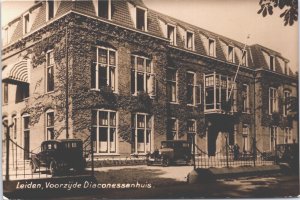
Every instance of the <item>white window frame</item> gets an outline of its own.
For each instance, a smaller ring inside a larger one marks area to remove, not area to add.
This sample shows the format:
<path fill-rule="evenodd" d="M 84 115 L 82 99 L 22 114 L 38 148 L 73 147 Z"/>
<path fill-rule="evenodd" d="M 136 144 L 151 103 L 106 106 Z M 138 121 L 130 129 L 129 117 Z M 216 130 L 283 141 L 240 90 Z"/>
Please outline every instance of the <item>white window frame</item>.
<path fill-rule="evenodd" d="M 51 19 L 49 16 L 50 12 L 49 8 L 50 10 L 49 6 L 49 2 L 51 1 L 48 0 L 46 0 L 46 22 L 52 20 L 54 17 L 55 19 L 55 0 L 52 1 L 53 3 L 53 16 Z"/>
<path fill-rule="evenodd" d="M 49 137 L 48 132 L 49 129 L 53 129 L 53 134 L 54 138 L 53 139 L 55 139 L 55 127 L 54 129 L 55 125 L 55 114 L 54 110 L 50 109 L 51 110 L 47 110 L 45 114 L 45 130 L 46 128 L 45 135 L 46 133 L 45 138 L 47 140 L 48 140 L 52 139 L 51 136 L 51 134 Z M 52 112 L 53 114 L 53 125 L 48 126 L 48 117 Z"/>
<path fill-rule="evenodd" d="M 106 47 L 100 46 L 96 46 L 96 62 L 93 62 L 93 66 L 91 67 L 95 67 L 94 72 L 96 73 L 94 77 L 95 77 L 95 86 L 94 88 L 91 84 L 91 90 L 96 90 L 100 91 L 102 86 L 99 87 L 99 69 L 100 67 L 104 67 L 106 68 L 106 72 L 107 86 L 111 88 L 114 93 L 118 93 L 118 52 L 114 49 Z M 106 64 L 100 63 L 99 58 L 99 49 L 101 49 L 107 51 L 107 55 L 106 56 L 107 62 Z M 110 69 L 113 68 L 114 68 L 114 76 L 113 85 L 115 86 L 110 85 Z M 114 52 L 115 54 L 115 65 L 111 65 L 110 62 L 110 52 Z"/>
<path fill-rule="evenodd" d="M 186 36 L 185 45 L 186 49 L 193 51 L 195 50 L 194 36 L 194 32 L 192 31 L 186 31 Z M 193 46 L 189 47 L 188 45 L 189 43 L 189 39 L 188 35 L 191 34 L 191 45 Z"/>
<path fill-rule="evenodd" d="M 247 84 L 243 84 L 243 87 L 246 87 L 246 91 L 242 91 L 243 93 L 246 92 L 246 97 L 248 98 L 244 99 L 243 100 L 243 108 L 245 108 L 241 111 L 244 113 L 248 113 L 250 112 L 249 101 L 249 85 Z"/>
<path fill-rule="evenodd" d="M 134 66 L 131 66 L 131 72 L 134 72 L 135 84 L 134 88 L 135 87 L 134 91 L 131 91 L 131 92 L 133 96 L 137 96 L 138 94 L 138 74 L 143 74 L 143 85 L 144 87 L 142 92 L 148 93 L 147 94 L 151 97 L 149 98 L 154 98 L 156 95 L 156 74 L 154 73 L 153 64 L 152 60 L 146 57 L 132 54 L 131 56 L 131 60 L 134 56 Z M 139 71 L 138 68 L 137 58 L 145 60 L 144 61 L 143 66 L 143 71 Z M 147 72 L 147 61 L 151 62 L 150 63 L 150 72 Z M 152 78 L 152 84 L 151 86 L 150 84 L 151 76 Z M 152 94 L 150 89 L 152 85 L 152 87 Z M 150 77 L 148 80 L 147 77 Z"/>
<path fill-rule="evenodd" d="M 272 87 L 270 87 L 269 90 L 269 113 L 270 115 L 275 112 L 278 112 L 278 92 L 276 88 Z"/>
<path fill-rule="evenodd" d="M 30 32 L 31 22 L 31 17 L 29 12 L 25 12 L 27 13 L 23 14 L 23 35 L 24 35 Z M 27 22 L 27 18 L 28 16 L 28 20 Z"/>
<path fill-rule="evenodd" d="M 45 76 L 46 74 L 46 80 L 45 78 L 46 82 L 45 86 L 46 88 L 46 93 L 50 93 L 54 91 L 55 89 L 55 79 L 54 75 L 55 71 L 54 63 L 55 65 L 54 60 L 54 54 L 53 50 L 50 50 L 46 52 L 46 71 Z M 48 69 L 51 68 L 52 68 L 53 74 L 53 90 L 48 90 Z M 53 56 L 53 64 L 52 62 L 51 64 L 49 60 L 49 57 L 52 52 Z M 50 63 L 49 65 L 48 66 L 48 62 Z"/>
<path fill-rule="evenodd" d="M 176 36 L 177 30 L 175 29 L 177 29 L 175 25 L 169 23 L 165 26 L 167 26 L 167 37 L 170 41 L 170 44 L 176 46 L 177 45 Z M 173 29 L 173 40 L 172 42 L 171 38 L 169 38 L 169 27 L 172 27 Z"/>
<path fill-rule="evenodd" d="M 108 3 L 108 18 L 106 19 L 111 20 L 112 14 L 112 9 L 111 0 L 106 0 Z M 99 1 L 104 1 L 102 0 L 97 0 L 96 3 L 96 14 L 99 18 L 100 17 L 99 14 Z"/>
<path fill-rule="evenodd" d="M 151 152 L 153 148 L 153 144 L 154 138 L 153 139 L 154 121 L 154 116 L 147 113 L 141 113 L 137 112 L 139 113 L 133 113 L 132 115 L 134 116 L 135 124 L 132 124 L 132 130 L 134 130 L 134 152 L 131 154 L 135 155 L 137 154 L 144 155 L 148 152 L 146 148 L 147 142 L 147 131 L 150 131 L 149 142 L 149 152 Z M 138 130 L 143 130 L 144 132 L 144 151 L 138 151 Z M 139 126 L 138 128 L 138 115 L 140 115 L 144 116 L 144 127 L 140 128 Z M 150 117 L 149 122 L 150 120 L 151 126 L 152 127 L 147 127 L 147 118 Z"/>
<path fill-rule="evenodd" d="M 118 128 L 119 114 L 118 112 L 114 110 L 104 109 L 95 109 L 91 111 L 94 112 L 96 112 L 96 124 L 92 124 L 92 127 L 96 129 L 95 136 L 95 143 L 96 143 L 94 147 L 96 150 L 95 154 L 100 155 L 119 155 L 119 139 Z M 99 135 L 99 128 L 100 128 L 103 127 L 107 128 L 107 152 L 101 152 L 100 146 Z M 115 129 L 115 136 L 114 140 L 115 146 L 115 151 L 111 151 L 110 133 L 111 129 Z M 100 112 L 106 112 L 107 114 L 107 125 L 100 125 Z M 110 117 L 111 113 L 115 113 L 115 126 L 111 125 L 110 121 Z"/>
<path fill-rule="evenodd" d="M 284 91 L 284 97 L 283 112 L 283 116 L 287 116 L 288 112 L 288 109 L 289 105 L 287 103 L 287 98 L 289 98 L 291 93 L 289 92 L 291 91 L 285 90 Z"/>
<path fill-rule="evenodd" d="M 269 64 L 269 68 L 271 71 L 275 71 L 276 69 L 275 65 L 276 66 L 275 62 L 276 60 L 274 55 L 270 55 L 270 56 L 269 60 L 270 58 Z M 273 65 L 271 65 L 271 61 L 273 58 Z"/>
<path fill-rule="evenodd" d="M 29 139 L 30 137 L 30 116 L 27 112 L 26 114 L 23 114 L 22 117 L 22 135 L 23 133 L 22 142 L 23 140 L 22 144 L 24 149 L 25 149 L 25 131 L 29 131 Z M 25 128 L 25 118 L 27 118 L 28 116 L 29 120 L 28 128 Z M 29 151 L 30 149 L 30 139 L 29 141 Z M 25 158 L 25 150 L 24 153 L 24 157 L 22 158 Z"/>
<path fill-rule="evenodd" d="M 188 106 L 195 106 L 201 104 L 202 100 L 201 102 L 202 95 L 201 97 L 201 88 L 202 88 L 200 84 L 197 84 L 197 73 L 192 71 L 187 71 L 187 74 L 192 74 L 194 79 L 192 85 L 190 85 L 188 82 L 187 84 L 191 86 L 193 87 L 193 101 L 191 105 L 191 103 L 187 103 Z M 199 93 L 199 97 L 197 97 L 197 91 L 195 90 L 200 90 L 198 91 Z M 186 80 L 187 82 L 189 81 L 187 80 Z M 188 92 L 188 87 L 187 90 Z"/>
<path fill-rule="evenodd" d="M 235 62 L 235 52 L 234 48 L 235 50 L 234 46 L 230 45 L 228 45 L 228 59 L 227 57 L 228 62 L 236 63 Z M 230 59 L 230 50 L 232 47 L 232 53 L 231 51 L 232 55 Z"/>
<path fill-rule="evenodd" d="M 248 66 L 248 54 L 247 50 L 242 49 L 241 52 L 241 65 L 246 66 Z"/>
<path fill-rule="evenodd" d="M 284 62 L 284 74 L 289 75 L 290 75 L 289 71 L 289 67 L 287 62 Z"/>
<path fill-rule="evenodd" d="M 136 24 L 135 22 L 136 27 L 135 28 L 139 30 L 141 30 L 147 32 L 148 30 L 148 23 L 147 25 L 148 21 L 147 17 L 148 15 L 148 10 L 145 8 L 138 6 L 136 6 L 136 10 L 135 14 L 136 12 L 135 20 Z M 137 17 L 138 9 L 143 10 L 145 12 L 144 17 L 144 29 L 138 29 L 137 24 L 138 20 L 137 22 Z"/>
<path fill-rule="evenodd" d="M 284 144 L 289 144 L 293 142 L 292 133 L 292 131 L 290 127 L 285 127 L 284 130 Z"/>
<path fill-rule="evenodd" d="M 208 55 L 212 57 L 216 57 L 216 40 L 212 38 L 208 38 Z M 211 55 L 211 54 L 210 51 L 211 53 L 211 48 L 210 44 L 212 41 L 213 45 L 213 55 Z"/>
<path fill-rule="evenodd" d="M 250 151 L 250 142 L 249 138 L 250 140 L 249 135 L 249 125 L 247 124 L 243 124 L 243 131 L 242 129 L 243 133 L 242 131 L 243 141 L 243 150 L 247 151 L 245 152 Z"/>
<path fill-rule="evenodd" d="M 278 127 L 276 126 L 271 126 L 269 127 L 270 143 L 270 151 L 273 150 L 275 150 L 276 144 L 278 144 Z M 273 138 L 272 135 L 272 130 L 273 132 Z M 272 146 L 273 143 L 273 148 Z"/>
<path fill-rule="evenodd" d="M 171 103 L 178 103 L 178 71 L 174 68 L 168 68 L 167 71 L 168 74 L 170 71 L 175 73 L 175 80 L 171 80 L 167 79 L 167 83 L 169 87 L 169 85 L 173 86 L 175 83 L 175 101 L 172 100 L 174 99 L 169 99 L 169 95 L 168 97 L 168 101 Z M 172 96 L 173 98 L 173 93 L 171 94 Z M 170 92 L 172 92 L 171 90 Z"/>
<path fill-rule="evenodd" d="M 197 144 L 196 136 L 197 134 L 197 120 L 195 119 L 188 119 L 187 122 L 187 135 L 188 133 L 187 137 L 192 134 L 194 136 L 193 141 L 194 139 L 196 146 Z M 194 130 L 189 130 L 188 122 L 192 122 L 194 127 Z M 193 143 L 191 146 L 191 151 L 193 151 Z M 187 139 L 188 141 L 188 138 Z"/>

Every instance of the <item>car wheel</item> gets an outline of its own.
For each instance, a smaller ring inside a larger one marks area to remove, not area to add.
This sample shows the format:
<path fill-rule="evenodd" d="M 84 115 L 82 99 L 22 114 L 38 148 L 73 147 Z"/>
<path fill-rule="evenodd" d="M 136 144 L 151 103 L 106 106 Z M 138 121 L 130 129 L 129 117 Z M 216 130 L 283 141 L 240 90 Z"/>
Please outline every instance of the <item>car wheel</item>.
<path fill-rule="evenodd" d="M 34 164 L 32 160 L 30 163 L 31 172 L 34 173 L 36 173 L 37 168 L 35 164 Z"/>
<path fill-rule="evenodd" d="M 170 165 L 170 159 L 168 158 L 163 158 L 162 161 L 162 166 L 165 167 L 166 167 Z"/>
<path fill-rule="evenodd" d="M 57 174 L 58 169 L 57 168 L 57 163 L 54 159 L 52 162 L 51 160 L 50 167 L 50 172 L 52 176 L 53 174 L 53 176 Z"/>

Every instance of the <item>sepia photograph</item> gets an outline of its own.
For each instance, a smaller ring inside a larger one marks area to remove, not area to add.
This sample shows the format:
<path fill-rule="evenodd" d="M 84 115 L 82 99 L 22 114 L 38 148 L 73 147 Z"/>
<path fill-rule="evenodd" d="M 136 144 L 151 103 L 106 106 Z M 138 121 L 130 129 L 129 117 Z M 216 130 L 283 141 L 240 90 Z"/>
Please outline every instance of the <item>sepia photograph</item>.
<path fill-rule="evenodd" d="M 298 0 L 71 0 L 2 0 L 0 4 L 1 14 L 1 61 L 2 169 L 3 198 L 12 199 L 157 199 L 292 198 L 299 198 L 299 47 Z"/>

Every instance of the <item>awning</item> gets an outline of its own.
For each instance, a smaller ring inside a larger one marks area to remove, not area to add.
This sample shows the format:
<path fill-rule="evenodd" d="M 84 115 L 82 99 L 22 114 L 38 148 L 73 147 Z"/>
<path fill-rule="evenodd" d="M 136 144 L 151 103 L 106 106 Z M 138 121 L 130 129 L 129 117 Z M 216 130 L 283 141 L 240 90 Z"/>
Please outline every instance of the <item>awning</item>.
<path fill-rule="evenodd" d="M 5 82 L 18 82 L 29 83 L 28 78 L 28 64 L 27 60 L 23 60 L 14 64 L 9 65 L 2 70 L 2 81 Z"/>

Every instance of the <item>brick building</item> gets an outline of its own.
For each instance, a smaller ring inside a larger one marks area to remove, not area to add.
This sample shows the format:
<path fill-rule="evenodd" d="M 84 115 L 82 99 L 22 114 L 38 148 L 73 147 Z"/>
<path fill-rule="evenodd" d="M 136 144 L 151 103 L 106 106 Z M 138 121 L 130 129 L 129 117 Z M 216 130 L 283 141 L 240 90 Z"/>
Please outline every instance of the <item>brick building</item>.
<path fill-rule="evenodd" d="M 42 141 L 55 138 L 81 138 L 86 144 L 92 138 L 95 156 L 122 157 L 133 155 L 142 155 L 159 147 L 162 140 L 171 139 L 195 139 L 197 146 L 212 155 L 225 145 L 225 136 L 228 136 L 230 146 L 236 143 L 246 151 L 252 151 L 252 138 L 256 138 L 258 148 L 262 151 L 273 151 L 275 144 L 298 142 L 298 121 L 292 117 L 286 99 L 298 96 L 298 77 L 289 69 L 288 60 L 279 53 L 258 44 L 247 46 L 239 42 L 149 9 L 141 0 L 107 1 L 88 0 L 84 1 L 50 1 L 37 1 L 31 8 L 3 28 L 2 81 L 2 115 L 3 121 L 13 125 L 11 129 L 11 138 L 25 149 L 35 152 Z M 28 159 L 28 154 L 19 152 L 21 158 Z M 240 67 L 235 83 L 234 77 L 240 63 Z"/>

